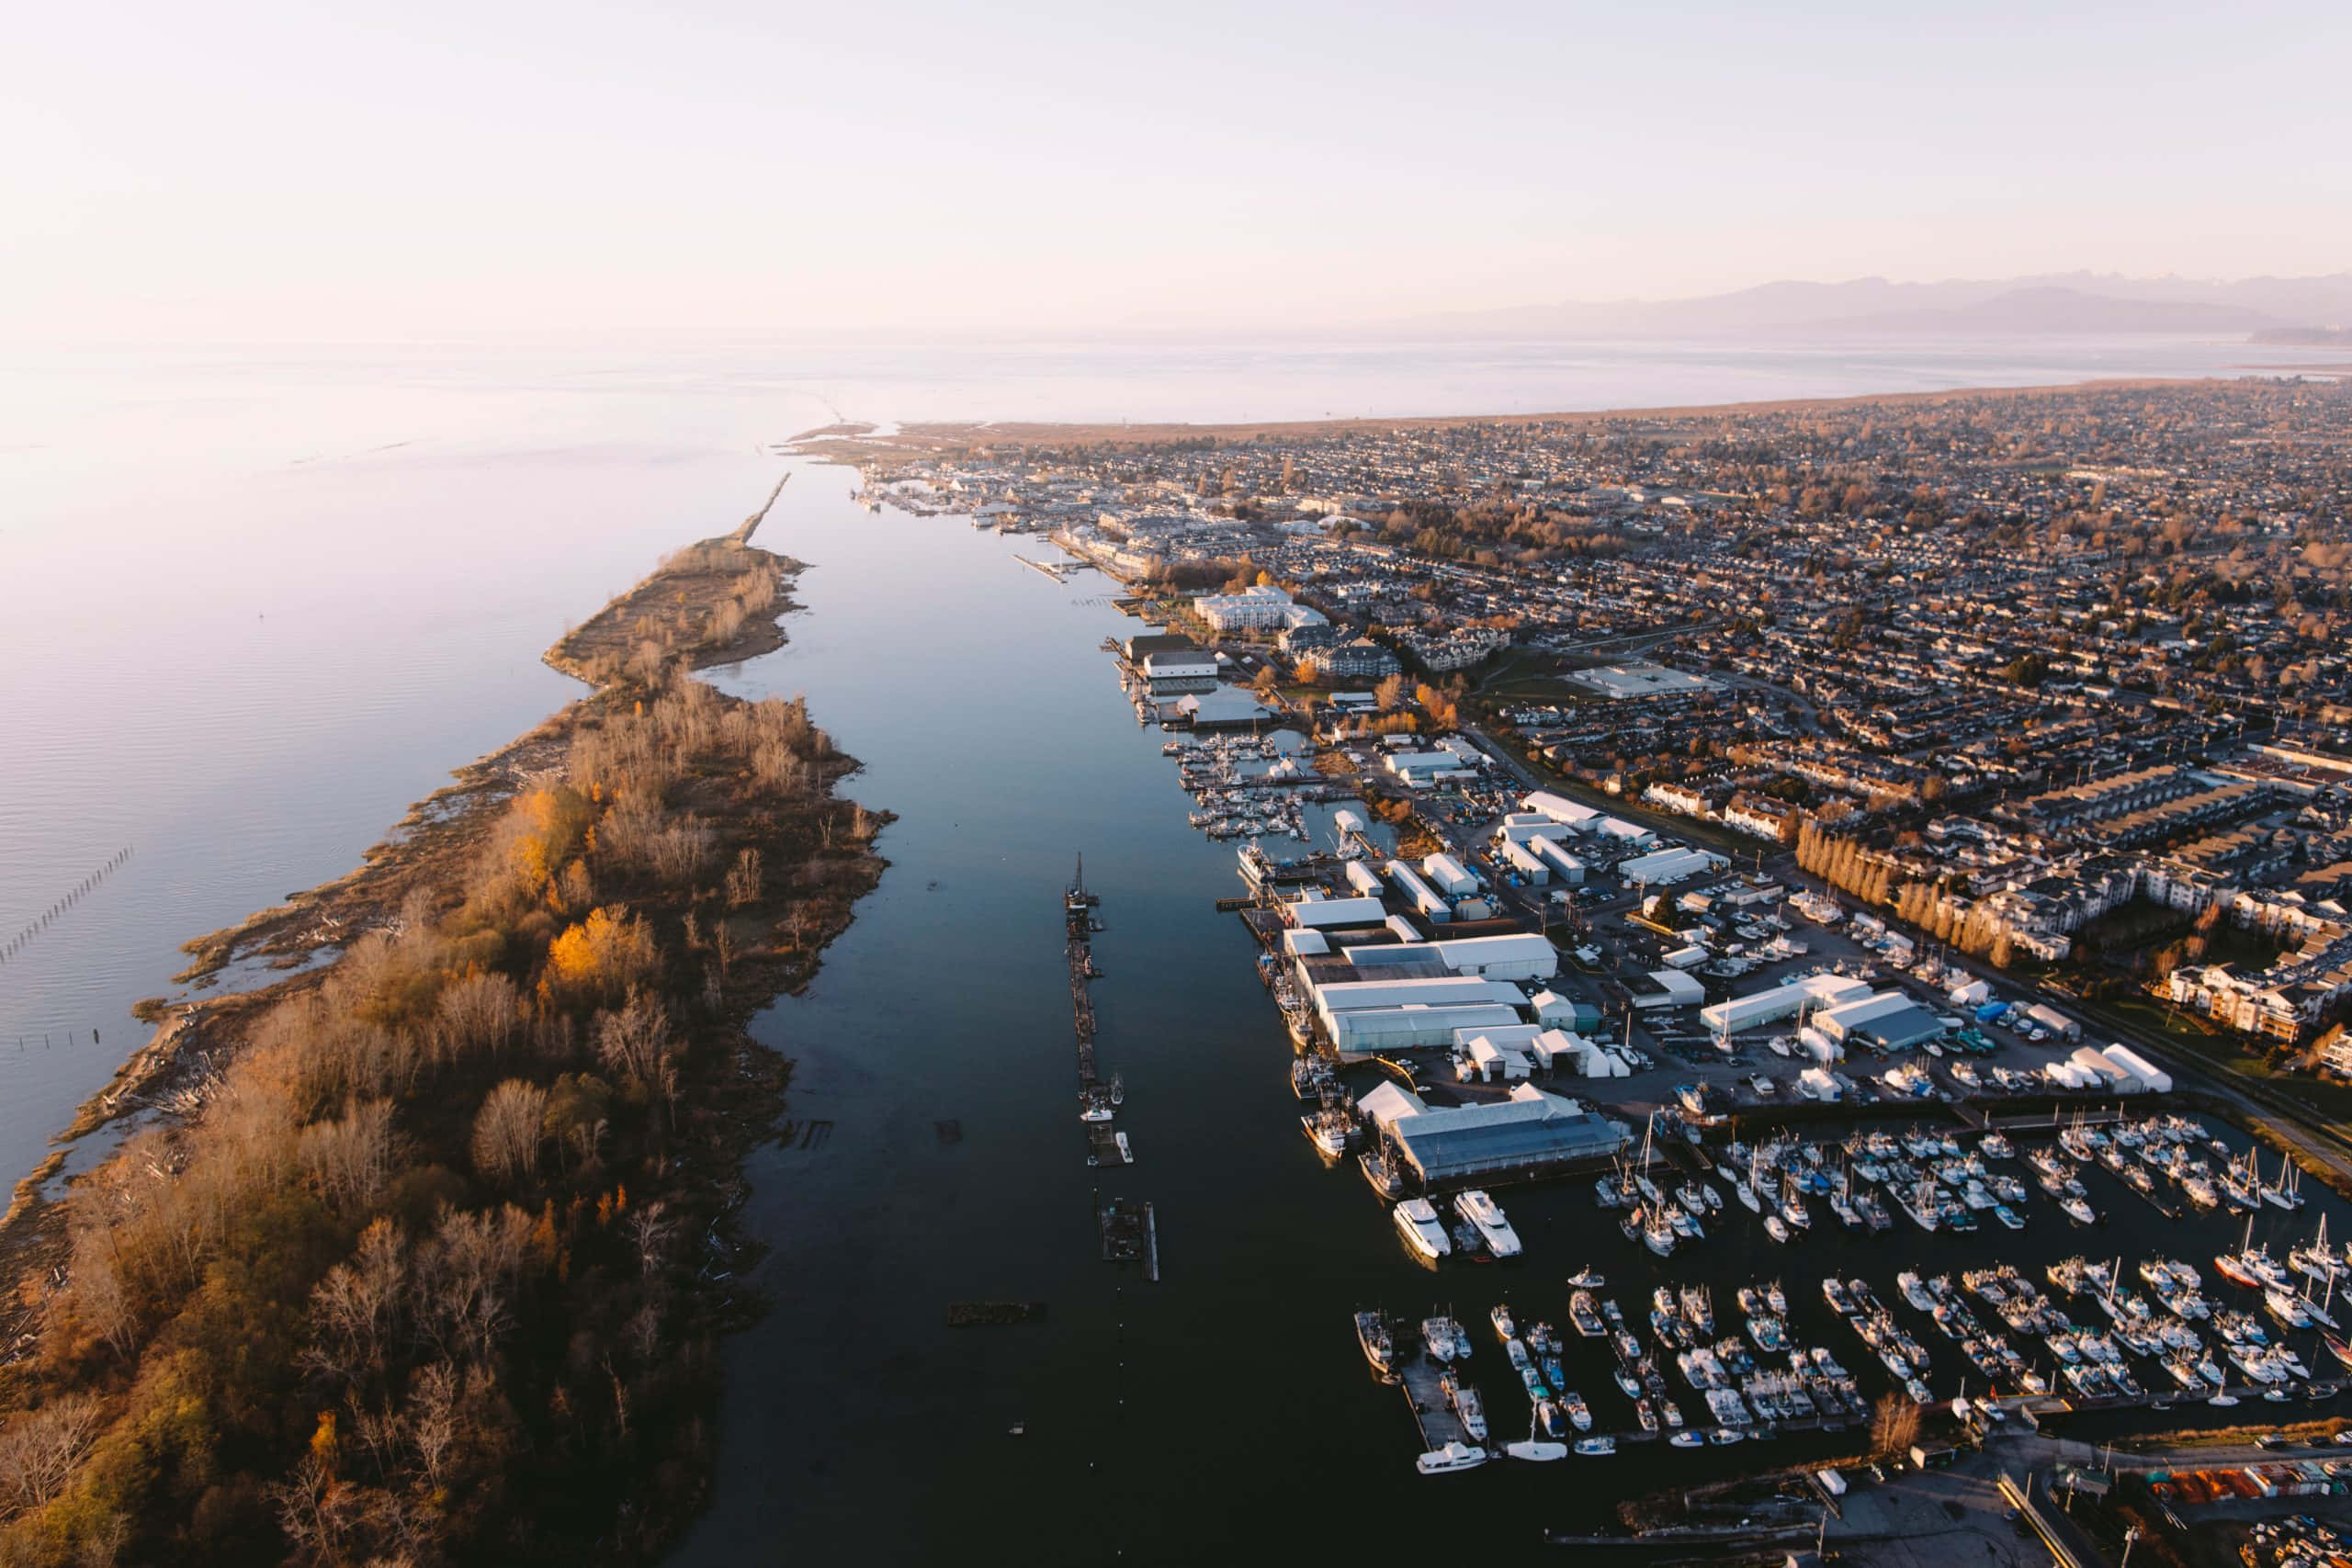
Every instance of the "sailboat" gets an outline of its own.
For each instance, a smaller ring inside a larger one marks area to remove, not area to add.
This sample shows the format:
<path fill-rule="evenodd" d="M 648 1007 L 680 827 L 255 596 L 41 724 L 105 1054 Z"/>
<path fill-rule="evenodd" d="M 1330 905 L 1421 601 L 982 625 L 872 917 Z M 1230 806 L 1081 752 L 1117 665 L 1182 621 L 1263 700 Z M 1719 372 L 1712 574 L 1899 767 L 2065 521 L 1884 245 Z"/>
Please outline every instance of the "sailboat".
<path fill-rule="evenodd" d="M 2263 1201 L 2276 1207 L 2291 1212 L 2302 1208 L 2306 1201 L 2300 1190 L 2300 1169 L 2290 1157 L 2282 1154 L 2280 1175 L 2276 1183 L 2262 1187 L 2260 1195 Z M 2251 1150 L 2248 1157 L 2255 1157 Z"/>

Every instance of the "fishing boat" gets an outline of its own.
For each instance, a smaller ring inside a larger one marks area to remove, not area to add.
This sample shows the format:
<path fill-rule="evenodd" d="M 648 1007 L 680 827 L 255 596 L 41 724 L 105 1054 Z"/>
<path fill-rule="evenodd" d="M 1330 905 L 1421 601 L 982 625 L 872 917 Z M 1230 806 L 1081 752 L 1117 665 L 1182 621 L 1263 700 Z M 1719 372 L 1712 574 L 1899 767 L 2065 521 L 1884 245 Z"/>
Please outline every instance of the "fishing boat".
<path fill-rule="evenodd" d="M 1317 1150 L 1334 1161 L 1343 1157 L 1356 1134 L 1354 1119 L 1339 1107 L 1326 1107 L 1300 1118 L 1303 1131 Z"/>
<path fill-rule="evenodd" d="M 1580 1336 L 1588 1337 L 1602 1337 L 1606 1331 L 1589 1292 L 1579 1290 L 1572 1295 L 1569 1309 L 1572 1325 Z"/>
<path fill-rule="evenodd" d="M 1487 1435 L 1487 1426 L 1481 1397 L 1476 1388 L 1450 1371 L 1441 1377 L 1441 1389 L 1464 1430 L 1475 1440 L 1483 1442 Z"/>
<path fill-rule="evenodd" d="M 1358 1166 L 1368 1183 L 1384 1198 L 1394 1201 L 1402 1197 L 1405 1190 L 1403 1181 L 1382 1150 L 1367 1150 L 1358 1156 Z"/>
<path fill-rule="evenodd" d="M 1371 1367 L 1385 1380 L 1394 1377 L 1394 1348 L 1391 1332 L 1383 1314 L 1374 1311 L 1359 1311 L 1354 1315 L 1355 1329 L 1360 1345 Z"/>
<path fill-rule="evenodd" d="M 1823 1295 L 1832 1310 L 1844 1316 L 1851 1316 L 1857 1309 L 1844 1283 L 1834 1276 L 1825 1277 L 1822 1285 Z"/>
<path fill-rule="evenodd" d="M 1517 1329 L 1513 1316 L 1507 1303 L 1498 1303 L 1490 1310 L 1489 1316 L 1490 1323 L 1498 1340 L 1506 1345 L 1517 1337 Z"/>

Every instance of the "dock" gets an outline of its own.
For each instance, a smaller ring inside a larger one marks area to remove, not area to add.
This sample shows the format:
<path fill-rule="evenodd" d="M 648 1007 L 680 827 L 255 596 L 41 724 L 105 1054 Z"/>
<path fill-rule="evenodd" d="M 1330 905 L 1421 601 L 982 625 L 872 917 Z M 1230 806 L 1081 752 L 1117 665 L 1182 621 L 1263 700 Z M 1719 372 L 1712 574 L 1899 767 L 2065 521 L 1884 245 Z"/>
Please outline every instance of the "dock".
<path fill-rule="evenodd" d="M 1097 973 L 1091 958 L 1090 939 L 1098 923 L 1099 897 L 1084 888 L 1081 857 L 1074 881 L 1065 897 L 1066 957 L 1073 1011 L 1079 1098 L 1085 1119 L 1089 1166 L 1125 1166 L 1131 1161 L 1111 1122 L 1124 1087 L 1102 1083 L 1095 1048 L 1096 1021 L 1089 985 Z"/>
<path fill-rule="evenodd" d="M 1443 1448 L 1449 1441 L 1478 1447 L 1452 1408 L 1440 1383 L 1445 1370 L 1424 1351 L 1401 1363 L 1399 1380 L 1421 1438 L 1424 1452 Z"/>

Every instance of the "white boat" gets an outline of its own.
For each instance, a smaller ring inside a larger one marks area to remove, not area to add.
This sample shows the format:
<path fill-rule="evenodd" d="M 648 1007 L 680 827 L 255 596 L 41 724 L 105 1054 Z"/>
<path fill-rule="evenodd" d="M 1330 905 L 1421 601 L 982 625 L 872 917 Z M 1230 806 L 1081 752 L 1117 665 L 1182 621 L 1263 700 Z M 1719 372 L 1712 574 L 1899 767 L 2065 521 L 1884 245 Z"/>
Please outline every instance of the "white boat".
<path fill-rule="evenodd" d="M 1522 1249 L 1520 1240 L 1502 1210 L 1484 1190 L 1471 1190 L 1457 1195 L 1453 1205 L 1457 1213 L 1475 1227 L 1490 1253 L 1498 1259 L 1520 1257 Z"/>
<path fill-rule="evenodd" d="M 1764 1224 L 1768 1234 L 1774 1241 L 1785 1244 L 1792 1239 L 1793 1233 L 1778 1213 L 1765 1215 Z"/>
<path fill-rule="evenodd" d="M 1578 1273 L 1568 1278 L 1566 1282 L 1573 1288 L 1590 1290 L 1601 1289 L 1605 1283 L 1604 1276 L 1597 1269 L 1588 1267 Z"/>
<path fill-rule="evenodd" d="M 1613 1437 L 1602 1436 L 1578 1439 L 1574 1446 L 1576 1453 L 1585 1456 L 1604 1456 L 1612 1455 L 1617 1451 Z"/>
<path fill-rule="evenodd" d="M 1397 1230 L 1416 1254 L 1430 1262 L 1450 1254 L 1451 1245 L 1442 1220 L 1434 1207 L 1427 1199 L 1418 1197 L 1406 1200 L 1396 1205 L 1393 1212 L 1394 1222 Z"/>
<path fill-rule="evenodd" d="M 1693 1449 L 1704 1446 L 1706 1439 L 1701 1433 L 1688 1428 L 1672 1432 L 1668 1438 L 1668 1445 L 1679 1449 Z"/>
<path fill-rule="evenodd" d="M 1506 1444 L 1503 1450 L 1508 1457 L 1518 1460 L 1535 1462 L 1548 1462 L 1564 1459 L 1570 1451 L 1566 1444 L 1531 1438 Z"/>
<path fill-rule="evenodd" d="M 1415 1462 L 1419 1473 L 1426 1475 L 1469 1469 L 1482 1464 L 1487 1457 L 1483 1448 L 1449 1440 L 1442 1448 L 1423 1452 Z"/>

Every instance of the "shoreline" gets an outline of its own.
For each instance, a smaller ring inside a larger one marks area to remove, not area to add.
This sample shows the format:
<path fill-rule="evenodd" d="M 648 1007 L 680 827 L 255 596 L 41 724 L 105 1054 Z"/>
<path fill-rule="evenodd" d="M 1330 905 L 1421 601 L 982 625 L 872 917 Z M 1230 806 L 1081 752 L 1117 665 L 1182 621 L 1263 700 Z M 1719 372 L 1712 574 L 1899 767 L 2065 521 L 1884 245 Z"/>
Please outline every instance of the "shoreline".
<path fill-rule="evenodd" d="M 786 445 L 797 455 L 854 465 L 896 454 L 910 456 L 948 447 L 995 445 L 1159 445 L 1195 440 L 1231 441 L 1264 436 L 1329 436 L 1373 432 L 1546 424 L 1599 424 L 1615 421 L 1709 418 L 1819 412 L 1866 406 L 1920 406 L 1967 399 L 2027 400 L 2096 391 L 2133 391 L 2223 383 L 2243 378 L 2200 376 L 2098 378 L 2073 381 L 1684 404 L 1649 405 L 1514 413 L 1406 414 L 1290 421 L 1117 423 L 1101 421 L 1037 422 L 938 421 L 901 423 L 889 434 L 854 434 L 844 425 L 807 432 Z M 2249 366 L 2247 372 L 2306 368 Z"/>
<path fill-rule="evenodd" d="M 88 1192 L 113 1186 L 130 1148 L 153 1169 L 156 1150 L 196 1140 L 247 1055 L 268 1046 L 270 1016 L 286 1008 L 328 1009 L 353 952 L 379 952 L 416 936 L 415 920 L 458 921 L 466 887 L 513 835 L 516 813 L 562 783 L 583 746 L 645 722 L 683 684 L 703 694 L 686 705 L 748 730 L 764 706 L 798 712 L 800 703 L 753 705 L 691 678 L 692 672 L 757 657 L 787 644 L 780 618 L 801 607 L 787 591 L 806 564 L 749 543 L 786 480 L 734 532 L 685 547 L 547 650 L 544 661 L 592 687 L 505 745 L 454 771 L 452 782 L 417 802 L 346 874 L 184 944 L 192 962 L 175 980 L 204 989 L 233 964 L 291 971 L 233 991 L 188 997 L 156 1009 L 153 1032 L 85 1103 L 0 1217 L 0 1263 L 15 1308 L 0 1325 L 0 1411 L 80 1383 L 108 1406 L 137 1393 L 87 1358 L 74 1268 Z M 773 1134 L 792 1064 L 752 1035 L 751 1021 L 780 997 L 803 990 L 888 863 L 873 846 L 892 814 L 868 811 L 837 791 L 860 766 L 811 726 L 808 757 L 792 766 L 792 800 L 781 812 L 763 794 L 763 769 L 695 765 L 679 783 L 724 841 L 740 843 L 752 868 L 747 891 L 729 882 L 725 900 L 699 877 L 675 894 L 629 899 L 624 918 L 664 940 L 682 931 L 681 959 L 702 951 L 700 989 L 680 998 L 694 1030 L 650 1113 L 655 1136 L 641 1165 L 613 1155 L 623 1195 L 696 1241 L 702 1269 L 677 1268 L 664 1288 L 664 1338 L 687 1351 L 756 1318 L 763 1303 L 734 1281 L 752 1250 L 734 1229 L 749 1153 Z M 642 1562 L 666 1545 L 703 1505 L 712 1464 L 706 1429 L 720 1392 L 707 1364 L 664 1388 L 659 1442 L 645 1466 L 665 1472 L 661 1486 L 625 1486 L 597 1502 L 622 1511 L 595 1540 L 568 1540 L 565 1550 L 594 1561 Z M 77 1140 L 119 1122 L 130 1129 L 116 1147 L 51 1192 Z M 518 1479 L 505 1531 L 562 1533 L 531 1522 L 532 1500 Z M 177 1507 L 156 1498 L 157 1517 L 130 1518 L 130 1529 L 169 1539 Z M 0 1546 L 14 1545 L 38 1512 L 0 1517 Z M 394 1102 L 402 1123 L 428 1122 L 440 1107 Z M 690 1132 L 695 1156 L 689 1162 L 661 1151 Z"/>

